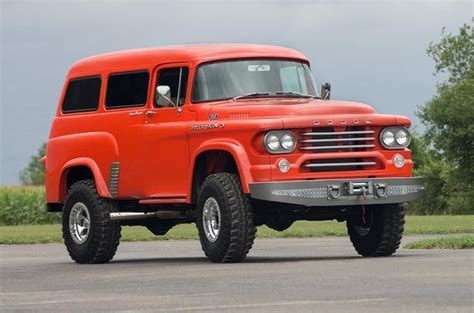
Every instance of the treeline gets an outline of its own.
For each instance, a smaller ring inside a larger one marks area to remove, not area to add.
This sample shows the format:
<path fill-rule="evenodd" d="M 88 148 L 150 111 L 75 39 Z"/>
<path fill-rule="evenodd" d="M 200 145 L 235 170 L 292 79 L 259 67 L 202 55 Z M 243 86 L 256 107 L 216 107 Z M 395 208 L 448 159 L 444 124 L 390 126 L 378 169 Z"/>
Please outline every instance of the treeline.
<path fill-rule="evenodd" d="M 425 197 L 419 201 L 409 204 L 409 208 L 412 213 L 423 214 L 474 214 L 474 192 L 473 188 L 474 174 L 474 66 L 474 48 L 472 28 L 468 25 L 463 25 L 457 35 L 445 34 L 438 43 L 431 43 L 427 50 L 428 55 L 435 61 L 435 75 L 446 77 L 445 81 L 437 86 L 437 94 L 418 110 L 417 114 L 426 127 L 425 133 L 419 136 L 414 136 L 411 146 L 415 167 L 415 175 L 425 177 Z"/>

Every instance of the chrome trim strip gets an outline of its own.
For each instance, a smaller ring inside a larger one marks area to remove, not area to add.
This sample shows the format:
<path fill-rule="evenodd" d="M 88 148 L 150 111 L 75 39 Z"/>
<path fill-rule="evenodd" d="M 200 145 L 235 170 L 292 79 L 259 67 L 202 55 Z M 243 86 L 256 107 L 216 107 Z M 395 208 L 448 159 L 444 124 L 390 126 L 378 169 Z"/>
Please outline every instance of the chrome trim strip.
<path fill-rule="evenodd" d="M 350 166 L 371 166 L 376 165 L 376 162 L 347 162 L 345 163 L 321 163 L 315 164 L 309 163 L 304 165 L 304 166 L 309 168 L 328 167 L 336 167 L 341 166 L 339 167 Z"/>
<path fill-rule="evenodd" d="M 311 132 L 301 134 L 304 136 L 319 136 L 336 135 L 340 135 L 363 134 L 373 134 L 376 132 L 373 130 L 368 130 L 364 131 L 351 131 L 333 132 Z"/>
<path fill-rule="evenodd" d="M 300 147 L 301 150 L 324 150 L 335 149 L 340 150 L 344 149 L 361 148 L 373 148 L 376 146 L 373 144 L 367 144 L 365 145 L 345 145 L 325 146 L 316 146 L 304 147 Z"/>
<path fill-rule="evenodd" d="M 341 142 L 360 141 L 373 141 L 376 139 L 373 137 L 359 137 L 355 138 L 334 138 L 316 139 L 312 139 L 302 140 L 299 142 L 304 143 L 309 143 L 328 142 Z"/>
<path fill-rule="evenodd" d="M 165 219 L 166 218 L 177 218 L 185 216 L 185 213 L 178 211 L 157 211 L 153 212 L 110 212 L 110 219 L 114 221 L 127 220 L 139 220 L 149 218 L 156 218 L 156 217 Z"/>

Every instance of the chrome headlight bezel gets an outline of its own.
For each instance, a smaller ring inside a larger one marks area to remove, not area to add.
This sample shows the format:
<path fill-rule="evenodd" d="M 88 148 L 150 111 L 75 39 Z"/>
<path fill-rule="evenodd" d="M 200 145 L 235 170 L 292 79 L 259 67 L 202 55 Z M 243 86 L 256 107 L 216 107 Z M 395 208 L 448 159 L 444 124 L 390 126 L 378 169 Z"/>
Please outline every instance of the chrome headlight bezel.
<path fill-rule="evenodd" d="M 296 137 L 292 131 L 284 130 L 280 130 L 282 131 L 269 131 L 264 137 L 263 144 L 266 150 L 271 154 L 285 154 L 293 152 L 296 149 L 297 143 Z M 274 136 L 278 138 L 279 145 L 278 149 L 271 149 L 268 143 L 270 138 Z M 283 147 L 282 143 L 282 139 L 283 137 L 288 138 L 287 136 L 291 137 L 293 140 L 293 145 L 287 148 Z"/>
<path fill-rule="evenodd" d="M 411 141 L 411 137 L 410 133 L 406 127 L 398 126 L 394 126 L 392 127 L 387 127 L 382 129 L 379 136 L 379 141 L 382 146 L 386 149 L 394 150 L 398 149 L 398 150 L 407 148 L 409 145 Z M 390 133 L 392 133 L 393 138 L 393 142 L 390 144 L 386 144 L 384 140 L 385 136 L 384 135 Z M 406 135 L 406 141 L 404 144 L 400 144 L 398 138 L 402 138 L 398 136 L 401 132 Z"/>

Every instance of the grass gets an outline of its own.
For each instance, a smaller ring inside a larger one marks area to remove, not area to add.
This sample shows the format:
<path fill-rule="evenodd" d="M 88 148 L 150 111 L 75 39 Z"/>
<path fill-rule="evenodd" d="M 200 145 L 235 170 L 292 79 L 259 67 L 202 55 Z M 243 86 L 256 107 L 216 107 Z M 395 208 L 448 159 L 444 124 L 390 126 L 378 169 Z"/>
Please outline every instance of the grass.
<path fill-rule="evenodd" d="M 452 216 L 406 216 L 405 234 L 441 234 L 474 233 L 474 215 Z M 0 226 L 0 244 L 20 244 L 43 243 L 62 242 L 61 227 L 59 224 L 50 224 L 48 225 L 38 225 Z M 287 230 L 282 232 L 272 230 L 265 226 L 259 227 L 258 232 L 258 238 L 298 238 L 313 237 L 336 236 L 346 236 L 346 230 L 345 223 L 339 223 L 335 221 L 310 222 L 304 221 L 299 221 Z M 155 236 L 144 227 L 122 227 L 122 241 L 176 240 L 189 239 L 198 239 L 196 227 L 192 224 L 175 226 L 169 233 L 164 236 Z"/>
<path fill-rule="evenodd" d="M 414 242 L 409 243 L 404 246 L 404 248 L 409 249 L 470 249 L 474 248 L 474 235 L 465 235 L 467 236 L 455 237 L 447 237 L 431 239 L 425 239 Z"/>
<path fill-rule="evenodd" d="M 45 208 L 45 196 L 44 187 L 26 186 L 0 186 L 0 225 L 22 225 L 45 224 L 51 224 L 58 223 L 62 220 L 60 214 L 56 213 L 47 214 Z"/>

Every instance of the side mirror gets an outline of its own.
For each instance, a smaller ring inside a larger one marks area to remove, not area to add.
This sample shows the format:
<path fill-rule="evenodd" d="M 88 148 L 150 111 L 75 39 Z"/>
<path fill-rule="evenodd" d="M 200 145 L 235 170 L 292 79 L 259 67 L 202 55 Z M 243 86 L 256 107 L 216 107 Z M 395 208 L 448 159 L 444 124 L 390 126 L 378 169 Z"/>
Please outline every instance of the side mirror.
<path fill-rule="evenodd" d="M 156 104 L 161 107 L 173 106 L 177 105 L 170 99 L 170 95 L 171 91 L 169 86 L 165 85 L 158 85 L 156 89 L 155 98 Z"/>
<path fill-rule="evenodd" d="M 321 96 L 323 100 L 329 100 L 330 98 L 331 88 L 331 84 L 328 82 L 326 82 L 322 84 L 321 89 Z"/>

